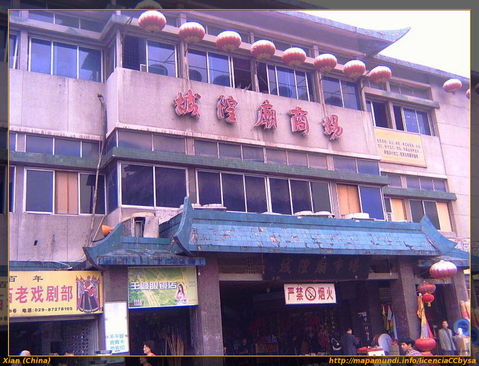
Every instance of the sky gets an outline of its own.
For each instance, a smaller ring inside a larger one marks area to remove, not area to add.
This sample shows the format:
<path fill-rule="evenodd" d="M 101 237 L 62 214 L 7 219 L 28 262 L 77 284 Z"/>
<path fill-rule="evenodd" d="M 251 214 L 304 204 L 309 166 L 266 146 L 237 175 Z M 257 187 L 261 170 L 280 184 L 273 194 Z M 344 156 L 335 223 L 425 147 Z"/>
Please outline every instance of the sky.
<path fill-rule="evenodd" d="M 411 27 L 410 31 L 398 41 L 384 50 L 380 54 L 435 68 L 462 76 L 469 77 L 470 69 L 470 12 L 466 10 L 450 11 L 402 11 L 398 10 L 382 11 L 368 11 L 364 10 L 344 11 L 337 10 L 333 11 L 320 10 L 318 11 L 304 11 L 310 14 L 358 27 L 377 30 L 387 30 Z"/>

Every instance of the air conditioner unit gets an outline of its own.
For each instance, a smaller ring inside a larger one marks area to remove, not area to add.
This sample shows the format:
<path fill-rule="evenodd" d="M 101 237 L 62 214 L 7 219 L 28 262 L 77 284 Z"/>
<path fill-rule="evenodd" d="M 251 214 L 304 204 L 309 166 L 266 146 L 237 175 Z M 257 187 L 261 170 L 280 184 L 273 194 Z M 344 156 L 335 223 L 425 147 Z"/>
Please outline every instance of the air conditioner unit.
<path fill-rule="evenodd" d="M 145 64 L 140 64 L 140 71 L 143 72 L 147 72 L 147 65 Z"/>
<path fill-rule="evenodd" d="M 344 215 L 344 218 L 347 219 L 365 220 L 369 220 L 370 218 L 369 214 L 367 213 L 352 213 Z"/>

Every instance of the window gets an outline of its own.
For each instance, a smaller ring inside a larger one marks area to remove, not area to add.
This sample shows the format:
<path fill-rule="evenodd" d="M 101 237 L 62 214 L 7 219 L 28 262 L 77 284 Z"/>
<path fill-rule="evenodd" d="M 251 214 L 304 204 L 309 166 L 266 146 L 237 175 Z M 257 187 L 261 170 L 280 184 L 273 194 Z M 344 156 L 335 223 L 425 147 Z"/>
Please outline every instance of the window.
<path fill-rule="evenodd" d="M 170 152 L 177 153 L 185 154 L 185 138 L 181 137 L 172 136 L 158 135 L 153 135 L 153 147 L 154 151 Z"/>
<path fill-rule="evenodd" d="M 284 179 L 270 178 L 269 180 L 271 200 L 271 211 L 275 213 L 286 214 L 291 215 L 291 207 L 288 180 Z"/>
<path fill-rule="evenodd" d="M 308 166 L 308 162 L 307 155 L 305 152 L 293 151 L 288 151 L 288 164 L 290 165 L 303 166 Z"/>
<path fill-rule="evenodd" d="M 218 157 L 217 143 L 216 142 L 212 142 L 200 140 L 194 140 L 195 155 Z"/>
<path fill-rule="evenodd" d="M 401 176 L 397 174 L 387 173 L 382 173 L 382 175 L 387 176 L 389 181 L 388 184 L 389 186 L 394 187 L 402 187 Z"/>
<path fill-rule="evenodd" d="M 241 145 L 235 144 L 223 143 L 219 143 L 219 157 L 222 158 L 237 159 L 241 159 Z"/>
<path fill-rule="evenodd" d="M 31 39 L 30 50 L 30 71 L 50 74 L 93 81 L 101 82 L 101 52 L 98 50 L 81 47 L 74 45 L 37 39 Z"/>
<path fill-rule="evenodd" d="M 26 135 L 26 152 L 32 153 L 53 154 L 53 137 L 48 137 L 32 135 Z"/>
<path fill-rule="evenodd" d="M 64 26 L 88 30 L 90 31 L 101 32 L 103 28 L 104 24 L 99 22 L 87 19 L 79 18 L 74 16 L 46 11 L 38 10 L 30 10 L 27 16 L 31 19 L 55 24 Z M 24 8 L 29 8 L 28 6 Z"/>
<path fill-rule="evenodd" d="M 125 205 L 148 206 L 154 206 L 153 173 L 153 167 L 136 165 L 123 164 L 121 172 L 121 188 L 122 204 Z"/>
<path fill-rule="evenodd" d="M 258 65 L 258 76 L 261 92 L 303 100 L 314 101 L 314 95 L 312 85 L 312 74 L 288 68 L 260 63 Z"/>
<path fill-rule="evenodd" d="M 147 55 L 148 57 L 146 65 L 147 68 L 146 71 L 149 72 L 167 76 L 172 76 L 176 77 L 176 60 L 175 47 L 173 46 L 151 41 L 147 41 Z"/>
<path fill-rule="evenodd" d="M 390 88 L 392 93 L 393 92 L 405 95 L 417 97 L 427 99 L 431 99 L 429 89 L 414 87 L 402 84 L 400 84 L 390 83 Z"/>
<path fill-rule="evenodd" d="M 367 109 L 371 114 L 373 122 L 376 127 L 380 127 L 389 128 L 387 108 L 386 103 L 373 101 L 368 100 L 367 102 L 366 100 Z"/>
<path fill-rule="evenodd" d="M 407 188 L 410 189 L 414 189 L 430 191 L 439 191 L 446 192 L 446 187 L 445 180 L 427 177 L 413 176 L 406 176 Z"/>
<path fill-rule="evenodd" d="M 358 186 L 342 185 L 337 185 L 339 204 L 340 216 L 343 217 L 348 214 L 361 212 L 360 207 L 358 191 Z"/>
<path fill-rule="evenodd" d="M 127 131 L 118 131 L 118 147 L 143 150 L 152 151 L 152 139 L 151 134 L 147 134 L 135 132 Z"/>
<path fill-rule="evenodd" d="M 304 211 L 312 211 L 311 199 L 309 183 L 308 181 L 294 180 L 290 180 L 291 196 L 292 205 L 293 209 L 293 213 Z"/>
<path fill-rule="evenodd" d="M 242 148 L 243 156 L 243 160 L 249 161 L 264 162 L 264 153 L 263 148 L 259 147 L 249 146 L 244 146 L 243 144 Z"/>
<path fill-rule="evenodd" d="M 260 213 L 268 211 L 267 206 L 267 198 L 266 193 L 265 178 L 261 177 L 253 176 L 245 176 L 245 188 L 246 194 L 247 212 L 253 212 Z"/>
<path fill-rule="evenodd" d="M 78 174 L 74 172 L 61 172 L 57 171 L 55 174 L 55 213 L 60 214 L 78 214 Z"/>
<path fill-rule="evenodd" d="M 210 52 L 205 52 L 192 50 L 188 50 L 188 55 L 189 75 L 191 80 L 192 80 L 225 86 L 231 86 L 231 83 L 228 57 L 226 56 Z"/>
<path fill-rule="evenodd" d="M 15 184 L 15 167 L 11 166 L 10 165 L 9 176 L 9 212 L 13 212 L 14 210 Z"/>
<path fill-rule="evenodd" d="M 105 78 L 108 78 L 114 70 L 116 66 L 116 48 L 115 41 L 112 41 L 110 45 L 108 47 L 105 54 Z"/>
<path fill-rule="evenodd" d="M 17 63 L 18 57 L 18 47 L 17 36 L 12 34 L 9 37 L 9 67 L 12 68 L 16 69 L 18 67 Z"/>
<path fill-rule="evenodd" d="M 186 169 L 181 169 L 165 167 L 155 167 L 156 193 L 156 207 L 179 207 L 184 201 L 185 196 L 187 195 L 186 186 Z"/>
<path fill-rule="evenodd" d="M 404 200 L 400 199 L 389 198 L 385 198 L 385 201 L 386 211 L 388 214 L 388 219 L 391 221 L 407 221 L 405 206 L 405 204 Z"/>
<path fill-rule="evenodd" d="M 433 135 L 432 129 L 429 122 L 427 113 L 413 109 L 399 106 L 396 105 L 393 107 L 396 124 L 396 128 L 399 130 L 405 130 L 405 131 L 418 133 L 426 135 Z"/>
<path fill-rule="evenodd" d="M 267 148 L 266 151 L 266 158 L 268 163 L 278 164 L 282 164 L 286 165 L 287 163 L 286 151 L 285 150 L 271 149 Z"/>
<path fill-rule="evenodd" d="M 35 212 L 46 212 L 53 213 L 53 171 L 33 170 L 28 169 L 26 172 L 26 198 L 25 207 L 26 211 Z"/>
<path fill-rule="evenodd" d="M 95 188 L 96 175 L 92 174 L 80 174 L 80 213 L 85 214 L 93 214 L 93 204 L 94 200 Z M 98 176 L 97 196 L 95 208 L 95 214 L 105 214 L 105 189 L 104 178 L 103 174 Z"/>
<path fill-rule="evenodd" d="M 107 182 L 107 204 L 108 214 L 115 210 L 118 206 L 118 178 L 117 167 L 115 163 L 108 166 L 105 170 Z"/>
<path fill-rule="evenodd" d="M 312 153 L 308 153 L 309 168 L 310 167 L 311 168 L 328 169 L 327 164 L 327 160 L 325 155 Z"/>
<path fill-rule="evenodd" d="M 368 187 L 360 186 L 359 188 L 362 208 L 362 212 L 368 213 L 371 218 L 383 220 L 384 219 L 384 215 L 381 197 L 381 193 L 379 188 L 372 187 Z"/>
<path fill-rule="evenodd" d="M 99 143 L 96 141 L 82 141 L 82 157 L 85 158 L 98 158 L 99 150 Z"/>
<path fill-rule="evenodd" d="M 0 214 L 4 214 L 6 210 L 6 207 L 5 207 L 7 199 L 7 187 L 6 182 L 7 170 L 7 166 L 4 165 L 0 165 Z"/>
<path fill-rule="evenodd" d="M 359 98 L 356 86 L 356 84 L 346 81 L 338 79 L 327 77 L 323 77 L 322 82 L 325 103 L 331 105 L 359 110 L 360 109 L 359 102 Z"/>
<path fill-rule="evenodd" d="M 201 205 L 208 204 L 221 204 L 222 202 L 221 196 L 220 179 L 220 173 L 198 171 L 198 177 L 198 201 Z"/>
<path fill-rule="evenodd" d="M 414 200 L 410 200 L 411 218 L 413 222 L 420 222 L 420 221 L 424 215 L 428 216 L 433 225 L 439 230 L 448 232 L 452 231 L 448 208 L 447 203 L 443 202 L 428 201 Z"/>
<path fill-rule="evenodd" d="M 16 151 L 17 135 L 17 133 L 13 132 L 9 132 L 9 150 L 12 151 Z"/>
<path fill-rule="evenodd" d="M 251 66 L 250 60 L 237 58 L 238 57 L 232 57 L 233 67 L 233 72 L 234 78 L 235 88 L 238 88 L 248 90 L 252 90 Z"/>
<path fill-rule="evenodd" d="M 338 156 L 334 156 L 333 159 L 335 170 L 354 173 L 375 175 L 379 175 L 379 169 L 378 162 L 370 160 L 360 159 Z"/>
<path fill-rule="evenodd" d="M 343 217 L 348 214 L 361 212 L 368 213 L 371 218 L 380 219 L 384 219 L 383 206 L 382 207 L 381 193 L 379 188 L 362 186 L 342 185 L 337 184 L 338 191 L 340 214 Z"/>
<path fill-rule="evenodd" d="M 313 201 L 313 208 L 314 212 L 325 211 L 331 212 L 330 196 L 329 191 L 329 184 L 325 182 L 311 182 L 311 189 Z"/>
<path fill-rule="evenodd" d="M 243 175 L 222 173 L 221 175 L 222 181 L 223 205 L 230 211 L 246 211 L 243 179 Z"/>
<path fill-rule="evenodd" d="M 55 155 L 60 155 L 69 156 L 80 157 L 80 148 L 81 142 L 78 140 L 71 140 L 65 139 L 55 138 Z"/>

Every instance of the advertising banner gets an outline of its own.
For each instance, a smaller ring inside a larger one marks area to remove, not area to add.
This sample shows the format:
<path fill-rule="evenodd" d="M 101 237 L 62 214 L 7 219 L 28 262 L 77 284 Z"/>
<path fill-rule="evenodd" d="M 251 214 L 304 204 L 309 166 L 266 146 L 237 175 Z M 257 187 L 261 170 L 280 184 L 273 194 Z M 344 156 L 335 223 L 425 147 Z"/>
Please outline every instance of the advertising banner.
<path fill-rule="evenodd" d="M 14 317 L 49 316 L 60 315 L 93 314 L 102 312 L 103 308 L 101 292 L 102 282 L 101 272 L 95 271 L 14 271 L 9 273 L 9 316 Z"/>
<path fill-rule="evenodd" d="M 324 283 L 312 283 L 308 284 L 284 284 L 285 304 L 336 304 L 336 299 L 335 288 L 334 284 Z"/>
<path fill-rule="evenodd" d="M 197 288 L 196 267 L 165 267 L 161 268 L 129 268 L 128 275 L 128 308 L 174 307 L 177 306 L 189 306 L 198 304 Z"/>
<path fill-rule="evenodd" d="M 426 166 L 420 135 L 387 129 L 375 128 L 375 132 L 378 149 L 382 161 L 394 163 L 413 165 L 424 167 Z"/>
<path fill-rule="evenodd" d="M 112 354 L 129 353 L 128 324 L 128 308 L 126 302 L 106 302 L 104 305 L 105 331 L 105 350 L 111 350 Z"/>

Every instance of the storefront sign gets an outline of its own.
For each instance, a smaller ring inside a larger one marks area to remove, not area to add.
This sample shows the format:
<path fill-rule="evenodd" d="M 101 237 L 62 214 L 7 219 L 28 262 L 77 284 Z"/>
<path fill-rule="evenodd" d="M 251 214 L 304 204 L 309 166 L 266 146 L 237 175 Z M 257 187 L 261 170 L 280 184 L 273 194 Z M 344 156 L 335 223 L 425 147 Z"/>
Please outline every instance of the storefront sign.
<path fill-rule="evenodd" d="M 313 255 L 309 256 L 287 255 L 277 255 L 265 257 L 264 262 L 265 266 L 264 277 L 265 280 L 316 280 L 353 279 L 364 279 L 368 277 L 370 257 L 364 256 L 360 257 L 356 256 L 325 256 Z"/>
<path fill-rule="evenodd" d="M 386 130 L 386 129 L 375 128 L 375 132 L 379 154 L 381 155 L 381 160 L 395 163 L 421 166 L 425 167 L 426 165 L 420 136 L 416 134 L 406 133 L 406 132 Z"/>
<path fill-rule="evenodd" d="M 266 99 L 259 108 L 257 112 L 257 118 L 254 126 L 264 126 L 265 129 L 272 129 L 277 127 L 277 123 L 276 112 L 273 108 L 272 104 Z"/>
<path fill-rule="evenodd" d="M 336 303 L 336 297 L 334 284 L 322 283 L 312 283 L 308 284 L 284 284 L 285 304 L 327 304 Z"/>
<path fill-rule="evenodd" d="M 0 325 L 6 325 L 8 320 L 7 303 L 7 279 L 9 279 L 5 276 L 0 276 Z"/>
<path fill-rule="evenodd" d="M 196 271 L 196 267 L 165 267 L 161 268 L 129 268 L 128 275 L 128 308 L 170 307 L 173 306 L 189 306 L 198 304 Z"/>
<path fill-rule="evenodd" d="M 339 118 L 338 116 L 333 114 L 334 115 L 324 117 L 321 123 L 323 127 L 323 133 L 328 136 L 331 141 L 335 140 L 341 136 L 343 132 L 343 128 L 339 125 Z"/>
<path fill-rule="evenodd" d="M 126 302 L 109 302 L 104 304 L 105 332 L 105 348 L 112 351 L 112 354 L 125 353 L 129 352 L 128 325 L 128 320 L 127 316 L 128 310 Z"/>
<path fill-rule="evenodd" d="M 101 292 L 102 281 L 101 272 L 95 271 L 19 271 L 9 273 L 9 313 L 11 317 L 20 317 L 64 315 L 86 314 L 99 313 L 103 311 Z"/>
<path fill-rule="evenodd" d="M 178 96 L 174 101 L 174 105 L 176 114 L 180 116 L 189 114 L 193 117 L 198 118 L 200 117 L 199 108 L 197 102 L 201 97 L 199 94 L 195 93 L 190 89 L 184 95 L 179 91 Z"/>
<path fill-rule="evenodd" d="M 236 107 L 238 103 L 232 96 L 226 97 L 224 95 L 220 95 L 217 102 L 217 118 L 221 120 L 222 119 L 229 123 L 233 123 L 237 122 L 236 117 Z"/>
<path fill-rule="evenodd" d="M 309 133 L 309 123 L 307 117 L 308 112 L 302 109 L 299 106 L 289 111 L 288 114 L 290 115 L 292 132 L 301 132 L 303 136 L 304 135 L 308 135 Z"/>

